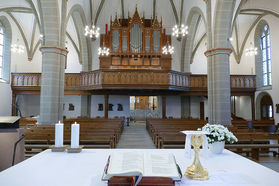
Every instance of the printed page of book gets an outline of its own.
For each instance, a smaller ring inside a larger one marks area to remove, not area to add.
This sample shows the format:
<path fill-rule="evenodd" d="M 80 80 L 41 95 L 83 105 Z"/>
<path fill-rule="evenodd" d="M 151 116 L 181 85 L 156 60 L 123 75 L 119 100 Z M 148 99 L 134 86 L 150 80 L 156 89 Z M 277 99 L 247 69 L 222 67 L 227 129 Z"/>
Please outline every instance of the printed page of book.
<path fill-rule="evenodd" d="M 107 174 L 118 175 L 133 176 L 138 175 L 143 173 L 144 167 L 143 169 L 144 163 L 144 157 L 143 152 L 135 151 L 133 152 L 123 152 L 113 153 L 110 158 L 110 161 L 108 170 Z"/>
<path fill-rule="evenodd" d="M 144 156 L 144 172 L 143 176 L 150 177 L 168 177 L 173 179 L 174 180 L 180 180 L 180 177 L 177 168 L 175 160 L 175 158 L 172 154 L 166 153 L 145 153 Z"/>

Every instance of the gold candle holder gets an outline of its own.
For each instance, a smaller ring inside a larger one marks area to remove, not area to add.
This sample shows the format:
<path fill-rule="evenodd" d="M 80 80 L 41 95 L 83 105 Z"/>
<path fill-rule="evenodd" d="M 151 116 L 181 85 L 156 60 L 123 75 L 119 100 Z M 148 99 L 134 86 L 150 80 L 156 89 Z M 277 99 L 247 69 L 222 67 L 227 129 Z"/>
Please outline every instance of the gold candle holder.
<path fill-rule="evenodd" d="M 191 166 L 187 168 L 187 169 L 184 176 L 191 179 L 196 180 L 208 180 L 209 178 L 208 171 L 204 168 L 202 166 L 200 162 L 199 155 L 200 146 L 202 145 L 203 140 L 202 135 L 192 135 L 191 138 L 191 144 L 193 145 L 195 154 L 194 159 L 194 160 Z"/>

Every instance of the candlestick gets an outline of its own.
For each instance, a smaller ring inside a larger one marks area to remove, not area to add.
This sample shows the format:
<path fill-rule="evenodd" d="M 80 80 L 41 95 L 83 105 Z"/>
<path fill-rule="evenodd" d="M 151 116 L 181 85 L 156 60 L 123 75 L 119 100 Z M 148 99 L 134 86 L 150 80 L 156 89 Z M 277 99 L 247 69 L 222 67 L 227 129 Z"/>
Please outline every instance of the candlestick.
<path fill-rule="evenodd" d="M 108 31 L 108 25 L 106 23 L 106 35 Z"/>
<path fill-rule="evenodd" d="M 79 137 L 80 125 L 75 122 L 76 123 L 72 124 L 71 129 L 71 148 L 79 148 Z"/>
<path fill-rule="evenodd" d="M 63 147 L 63 132 L 64 124 L 59 121 L 55 126 L 55 147 Z"/>

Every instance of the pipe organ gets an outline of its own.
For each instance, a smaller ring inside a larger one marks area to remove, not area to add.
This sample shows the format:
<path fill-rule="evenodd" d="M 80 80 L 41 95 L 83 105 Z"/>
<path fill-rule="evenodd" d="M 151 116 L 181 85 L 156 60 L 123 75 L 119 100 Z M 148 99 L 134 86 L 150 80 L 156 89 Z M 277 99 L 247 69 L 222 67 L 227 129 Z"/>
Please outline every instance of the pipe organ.
<path fill-rule="evenodd" d="M 110 49 L 110 55 L 106 56 L 100 56 L 100 69 L 158 69 L 171 70 L 171 60 L 172 58 L 170 54 L 166 55 L 162 54 L 162 47 L 167 44 L 171 45 L 171 35 L 166 35 L 165 28 L 163 33 L 162 24 L 162 19 L 159 23 L 157 16 L 153 19 L 145 19 L 144 14 L 141 18 L 138 11 L 136 7 L 134 14 L 131 18 L 128 14 L 128 19 L 118 19 L 116 14 L 113 21 L 111 17 L 110 26 L 109 32 L 106 24 L 106 34 L 101 34 L 100 43 L 100 47 L 106 47 Z"/>

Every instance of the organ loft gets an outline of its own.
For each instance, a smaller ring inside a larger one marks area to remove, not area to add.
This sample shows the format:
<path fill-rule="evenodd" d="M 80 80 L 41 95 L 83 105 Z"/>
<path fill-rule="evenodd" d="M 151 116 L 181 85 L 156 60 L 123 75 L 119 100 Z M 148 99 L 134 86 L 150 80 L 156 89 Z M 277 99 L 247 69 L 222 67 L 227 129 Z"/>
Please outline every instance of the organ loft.
<path fill-rule="evenodd" d="M 162 24 L 162 18 L 160 22 L 157 16 L 150 19 L 146 19 L 144 15 L 141 17 L 136 6 L 136 8 L 131 18 L 129 14 L 127 19 L 123 18 L 118 18 L 116 13 L 113 20 L 111 16 L 110 25 L 110 30 L 108 30 L 108 26 L 106 24 L 106 30 L 105 34 L 101 34 L 100 46 L 106 47 L 110 49 L 110 55 L 106 56 L 100 56 L 100 69 L 142 69 L 165 70 L 171 70 L 171 54 L 162 54 L 162 50 L 163 46 L 171 45 L 171 35 L 166 35 L 166 29 L 163 29 Z"/>

